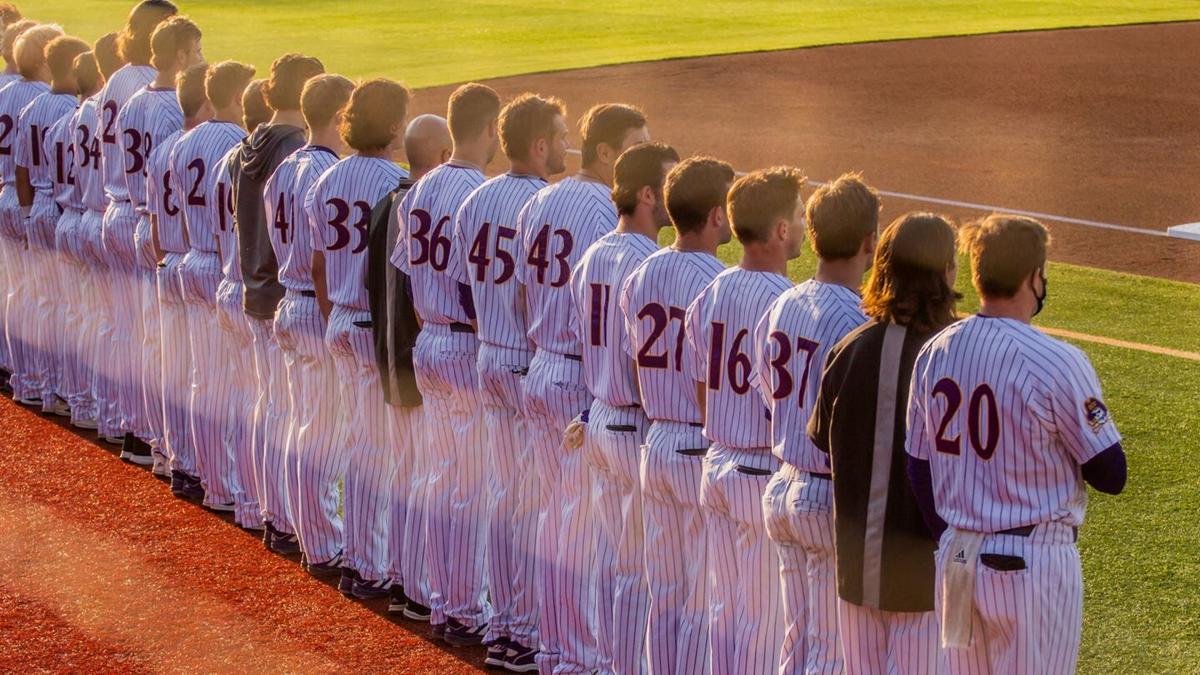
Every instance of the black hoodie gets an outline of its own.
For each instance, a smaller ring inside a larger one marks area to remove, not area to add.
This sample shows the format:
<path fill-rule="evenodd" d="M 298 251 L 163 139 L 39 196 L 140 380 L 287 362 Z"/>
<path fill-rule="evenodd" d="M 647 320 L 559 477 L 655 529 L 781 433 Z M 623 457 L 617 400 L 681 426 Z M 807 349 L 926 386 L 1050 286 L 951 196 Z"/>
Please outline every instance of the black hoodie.
<path fill-rule="evenodd" d="M 235 213 L 240 249 L 240 262 L 244 286 L 244 310 L 250 317 L 261 320 L 273 320 L 277 306 L 285 292 L 278 280 L 278 264 L 271 244 L 263 199 L 263 191 L 266 182 L 283 160 L 306 143 L 304 130 L 295 126 L 282 124 L 261 124 L 241 144 L 236 162 L 230 164 L 236 198 Z"/>

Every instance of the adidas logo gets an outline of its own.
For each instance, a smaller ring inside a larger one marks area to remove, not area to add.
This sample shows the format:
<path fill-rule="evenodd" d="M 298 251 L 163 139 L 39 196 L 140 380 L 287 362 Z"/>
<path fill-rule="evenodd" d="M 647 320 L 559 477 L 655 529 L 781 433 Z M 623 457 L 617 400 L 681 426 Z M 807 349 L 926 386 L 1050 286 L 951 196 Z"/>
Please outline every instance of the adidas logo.
<path fill-rule="evenodd" d="M 966 560 L 965 549 L 960 549 L 953 557 L 952 561 L 959 564 L 965 564 Z"/>

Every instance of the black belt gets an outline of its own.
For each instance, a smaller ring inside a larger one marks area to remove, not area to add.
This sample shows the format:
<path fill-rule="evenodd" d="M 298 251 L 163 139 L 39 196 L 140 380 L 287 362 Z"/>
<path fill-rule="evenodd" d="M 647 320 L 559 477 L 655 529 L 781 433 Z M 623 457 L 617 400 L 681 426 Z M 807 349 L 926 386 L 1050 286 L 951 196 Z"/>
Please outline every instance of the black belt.
<path fill-rule="evenodd" d="M 689 427 L 698 428 L 703 428 L 703 424 L 701 423 L 689 423 L 691 422 L 687 423 Z"/>
<path fill-rule="evenodd" d="M 832 480 L 832 475 L 828 473 L 807 472 L 814 478 L 825 480 Z"/>
<path fill-rule="evenodd" d="M 568 360 L 579 362 L 582 362 L 582 356 L 580 355 L 569 354 L 565 354 L 562 356 Z"/>
<path fill-rule="evenodd" d="M 1029 537 L 1034 531 L 1037 525 L 1028 525 L 1020 527 L 1013 528 L 996 532 L 996 534 L 1002 534 L 1023 537 Z M 1072 525 L 1073 538 L 1076 542 L 1078 538 L 1078 528 Z"/>
<path fill-rule="evenodd" d="M 305 297 L 316 298 L 316 292 L 312 290 L 300 290 L 299 293 L 301 296 Z"/>
<path fill-rule="evenodd" d="M 459 322 L 456 322 L 448 324 L 452 333 L 466 333 L 473 334 L 477 331 L 471 325 Z"/>

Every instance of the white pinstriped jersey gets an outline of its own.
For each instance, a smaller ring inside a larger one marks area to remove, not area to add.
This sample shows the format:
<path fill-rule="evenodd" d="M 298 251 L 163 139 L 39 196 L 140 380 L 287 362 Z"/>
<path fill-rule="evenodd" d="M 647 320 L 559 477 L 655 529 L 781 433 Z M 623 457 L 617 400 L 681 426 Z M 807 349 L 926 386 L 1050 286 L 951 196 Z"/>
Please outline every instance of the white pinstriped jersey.
<path fill-rule="evenodd" d="M 528 335 L 537 349 L 568 355 L 579 355 L 581 347 L 579 340 L 570 326 L 571 294 L 568 287 L 571 271 L 588 247 L 617 226 L 617 215 L 608 187 L 600 183 L 572 176 L 539 191 L 530 201 L 521 224 L 522 250 L 517 266 L 518 280 L 525 286 Z"/>
<path fill-rule="evenodd" d="M 585 381 L 596 399 L 615 407 L 629 406 L 642 403 L 634 376 L 633 352 L 621 309 L 621 297 L 635 269 L 658 249 L 657 242 L 641 234 L 614 231 L 605 235 L 587 249 L 573 271 L 570 283 L 572 295 L 572 314 L 569 321 L 582 345 L 581 351 Z"/>
<path fill-rule="evenodd" d="M 76 100 L 71 112 L 59 119 L 46 134 L 43 150 L 52 163 L 51 177 L 53 182 L 54 198 L 61 208 L 83 209 L 82 196 L 75 178 L 74 151 L 72 140 L 79 107 Z"/>
<path fill-rule="evenodd" d="M 772 302 L 792 285 L 786 276 L 769 272 L 750 271 L 735 267 L 720 273 L 700 294 L 687 310 L 686 319 L 685 371 L 695 381 L 706 383 L 705 434 L 710 441 L 734 448 L 765 448 L 771 445 L 769 415 L 760 395 L 755 391 L 757 375 L 752 360 L 755 351 L 754 330 Z"/>
<path fill-rule="evenodd" d="M 234 225 L 234 206 L 233 185 L 230 172 L 230 162 L 235 161 L 241 146 L 236 144 L 219 160 L 214 169 L 214 177 L 213 190 L 209 194 L 210 203 L 217 205 L 217 226 L 214 231 L 222 262 L 222 270 L 224 278 L 231 281 L 241 283 L 240 255 L 238 243 L 238 235 Z"/>
<path fill-rule="evenodd" d="M 219 215 L 217 207 L 209 197 L 215 190 L 216 177 L 215 170 L 217 164 L 227 152 L 246 136 L 245 131 L 235 123 L 211 120 L 200 124 L 183 135 L 176 143 L 171 152 L 171 189 L 175 191 L 182 210 L 183 219 L 191 249 L 216 253 L 215 232 L 219 224 Z"/>
<path fill-rule="evenodd" d="M 284 288 L 312 292 L 313 286 L 311 262 L 312 252 L 312 227 L 307 218 L 311 187 L 321 175 L 338 161 L 338 155 L 332 150 L 321 146 L 305 145 L 283 160 L 264 186 L 264 206 L 269 225 L 269 236 L 279 267 L 278 277 Z"/>
<path fill-rule="evenodd" d="M 1087 493 L 1079 466 L 1120 441 L 1120 436 L 1103 402 L 1100 384 L 1091 363 L 1081 350 L 1016 320 L 975 316 L 953 324 L 930 340 L 917 356 L 911 388 L 907 448 L 909 455 L 929 461 L 938 514 L 953 528 L 979 532 L 993 532 L 1045 522 L 1059 522 L 1076 527 L 1083 522 Z"/>
<path fill-rule="evenodd" d="M 329 298 L 335 304 L 362 311 L 369 309 L 365 275 L 370 214 L 374 206 L 384 195 L 398 187 L 408 173 L 390 160 L 353 155 L 338 162 L 321 176 L 312 187 L 309 211 L 313 248 L 323 253 Z"/>
<path fill-rule="evenodd" d="M 773 453 L 782 460 L 804 471 L 828 473 L 828 457 L 814 446 L 807 433 L 808 422 L 813 410 L 827 355 L 833 346 L 868 319 L 861 309 L 861 297 L 852 289 L 811 279 L 784 292 L 770 307 L 755 331 L 755 366 L 758 370 L 758 388 L 771 413 Z"/>
<path fill-rule="evenodd" d="M 0 72 L 0 89 L 2 89 L 9 84 L 20 79 L 20 75 L 16 73 Z"/>
<path fill-rule="evenodd" d="M 118 118 L 122 107 L 139 91 L 151 84 L 156 76 L 156 71 L 151 66 L 127 64 L 116 71 L 101 90 L 98 105 L 96 127 L 99 131 L 101 146 L 101 166 L 105 194 L 110 202 L 126 200 L 129 196 L 125 177 L 126 169 L 125 147 L 122 141 Z"/>
<path fill-rule="evenodd" d="M 15 184 L 15 165 L 17 141 L 20 134 L 19 119 L 24 108 L 37 97 L 49 91 L 49 85 L 39 81 L 33 81 L 19 78 L 0 89 L 0 185 Z"/>
<path fill-rule="evenodd" d="M 471 320 L 464 306 L 458 280 L 461 274 L 449 268 L 464 264 L 465 250 L 456 250 L 454 243 L 455 217 L 468 195 L 483 184 L 485 177 L 477 167 L 452 160 L 433 169 L 415 184 L 400 205 L 405 212 L 398 212 L 398 221 L 403 226 L 393 251 L 393 264 L 410 278 L 415 312 L 425 322 L 442 324 L 467 322 Z"/>
<path fill-rule="evenodd" d="M 684 369 L 685 320 L 687 309 L 701 292 L 726 268 L 716 256 L 703 252 L 687 252 L 668 247 L 649 256 L 631 275 L 620 300 L 622 314 L 628 336 L 627 347 L 635 360 L 644 411 L 650 419 L 699 424 L 701 417 L 693 379 Z"/>
<path fill-rule="evenodd" d="M 121 145 L 124 150 L 124 164 L 126 192 L 136 211 L 140 214 L 148 213 L 146 190 L 149 158 L 157 143 L 174 132 L 182 129 L 184 120 L 175 89 L 147 86 L 134 94 L 120 111 L 117 122 Z"/>
<path fill-rule="evenodd" d="M 76 179 L 80 186 L 84 206 L 89 210 L 102 212 L 106 211 L 107 203 L 103 188 L 103 179 L 100 167 L 100 139 L 95 129 L 96 111 L 98 95 L 84 100 L 77 115 L 74 142 L 74 154 L 77 168 Z"/>
<path fill-rule="evenodd" d="M 157 221 L 157 230 L 160 247 L 166 252 L 183 254 L 189 250 L 183 219 L 179 196 L 173 186 L 174 182 L 170 168 L 170 157 L 175 145 L 185 132 L 181 129 L 174 132 L 158 142 L 152 150 L 148 163 L 147 196 L 148 205 L 151 213 Z"/>
<path fill-rule="evenodd" d="M 52 158 L 45 153 L 46 137 L 52 126 L 65 116 L 74 112 L 76 100 L 72 95 L 47 92 L 33 99 L 20 113 L 15 142 L 15 165 L 27 168 L 31 186 L 38 192 L 47 193 L 51 191 L 53 182 L 52 170 L 54 169 Z"/>
<path fill-rule="evenodd" d="M 454 230 L 455 249 L 458 254 L 448 270 L 456 282 L 470 285 L 477 315 L 479 340 L 488 344 L 523 351 L 532 351 L 533 347 L 528 338 L 524 307 L 520 300 L 516 271 L 521 262 L 519 232 L 519 223 L 527 202 L 548 183 L 539 177 L 508 172 L 487 181 L 469 195 L 458 212 Z"/>

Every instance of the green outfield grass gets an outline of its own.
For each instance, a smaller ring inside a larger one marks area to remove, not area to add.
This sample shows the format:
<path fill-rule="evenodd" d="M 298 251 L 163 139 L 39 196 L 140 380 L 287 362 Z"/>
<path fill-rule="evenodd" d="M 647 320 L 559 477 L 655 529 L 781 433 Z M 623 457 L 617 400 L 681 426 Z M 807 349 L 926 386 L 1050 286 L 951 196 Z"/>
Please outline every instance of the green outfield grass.
<path fill-rule="evenodd" d="M 1200 4 L 1193 0 L 995 1 L 810 0 L 791 2 L 712 0 L 682 3 L 651 3 L 634 0 L 531 2 L 460 0 L 453 2 L 386 2 L 177 0 L 205 29 L 205 51 L 210 61 L 233 58 L 257 65 L 262 73 L 279 53 L 297 50 L 320 55 L 330 70 L 357 77 L 385 75 L 419 87 L 487 77 L 615 63 L 850 42 L 1046 28 L 1200 19 Z M 1132 477 L 1125 495 L 1093 497 L 1080 542 L 1087 586 L 1081 673 L 1196 673 L 1200 662 L 1200 470 L 1200 362 L 1080 342 L 1094 362 L 1105 385 L 1107 402 L 1125 437 Z M 1050 266 L 1050 302 L 1038 325 L 1200 353 L 1200 286 L 1057 264 Z M 90 39 L 120 25 L 133 0 L 40 0 L 19 3 L 28 16 L 60 22 L 71 32 Z M 963 312 L 975 309 L 964 262 L 960 283 Z M 814 265 L 808 251 L 789 271 L 796 280 L 810 275 Z M 737 259 L 735 245 L 721 250 L 726 263 Z"/>

